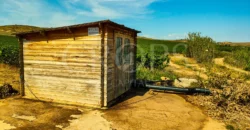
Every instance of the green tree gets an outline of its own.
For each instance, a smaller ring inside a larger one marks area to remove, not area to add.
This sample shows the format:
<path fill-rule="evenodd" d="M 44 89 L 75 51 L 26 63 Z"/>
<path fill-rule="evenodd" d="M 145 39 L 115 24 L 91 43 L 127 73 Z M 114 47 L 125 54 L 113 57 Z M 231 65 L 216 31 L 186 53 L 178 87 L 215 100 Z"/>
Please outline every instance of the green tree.
<path fill-rule="evenodd" d="M 199 63 L 204 62 L 211 62 L 213 58 L 214 55 L 216 42 L 211 38 L 206 36 L 205 37 L 201 36 L 201 33 L 189 33 L 188 35 L 187 42 L 188 48 L 187 46 L 186 55 L 188 57 L 195 58 Z"/>

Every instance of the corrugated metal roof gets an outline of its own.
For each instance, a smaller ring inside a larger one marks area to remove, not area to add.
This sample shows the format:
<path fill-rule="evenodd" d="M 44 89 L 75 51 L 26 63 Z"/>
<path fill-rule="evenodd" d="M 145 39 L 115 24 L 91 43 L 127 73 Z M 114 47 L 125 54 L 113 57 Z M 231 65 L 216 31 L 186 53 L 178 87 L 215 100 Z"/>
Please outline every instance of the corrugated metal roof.
<path fill-rule="evenodd" d="M 113 25 L 117 27 L 132 31 L 138 33 L 140 33 L 140 31 L 130 28 L 120 24 L 114 22 L 109 20 L 101 20 L 103 21 L 99 21 L 87 23 L 73 25 L 60 27 L 50 28 L 33 31 L 25 32 L 18 33 L 14 33 L 14 35 L 19 36 L 27 34 L 38 33 L 42 31 L 45 32 L 53 31 L 57 30 L 61 30 L 71 28 L 85 27 L 90 26 L 97 25 L 105 23 L 109 23 L 107 24 Z"/>

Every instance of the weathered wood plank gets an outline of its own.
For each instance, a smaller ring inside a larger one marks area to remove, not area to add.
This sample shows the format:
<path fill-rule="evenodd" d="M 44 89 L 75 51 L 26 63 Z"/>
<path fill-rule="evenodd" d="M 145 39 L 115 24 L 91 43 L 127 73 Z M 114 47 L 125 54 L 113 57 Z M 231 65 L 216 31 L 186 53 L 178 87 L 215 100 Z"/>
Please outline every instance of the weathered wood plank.
<path fill-rule="evenodd" d="M 93 50 L 87 50 L 81 49 L 83 50 L 79 49 L 70 49 L 64 48 L 66 49 L 50 49 L 52 50 L 48 49 L 34 50 L 24 50 L 24 54 L 29 53 L 54 53 L 52 52 L 56 53 L 69 54 L 67 53 L 77 54 L 75 53 L 80 54 L 78 53 L 82 54 L 81 53 L 85 54 L 88 53 L 91 55 L 91 54 L 96 55 L 94 54 L 98 55 L 100 54 L 100 50 L 96 49 L 97 50 L 91 49 Z"/>
<path fill-rule="evenodd" d="M 24 72 L 29 72 L 26 74 L 38 74 L 47 73 L 45 74 L 52 73 L 58 74 L 62 73 L 65 74 L 63 73 L 68 74 L 75 74 L 75 76 L 79 75 L 82 76 L 80 75 L 88 76 L 86 75 L 93 76 L 99 76 L 100 74 L 100 72 L 93 72 L 84 70 L 80 71 L 74 70 L 64 70 L 48 69 L 25 69 L 27 68 L 23 69 L 26 71 Z"/>
<path fill-rule="evenodd" d="M 29 89 L 34 93 L 41 94 L 56 95 L 60 96 L 61 97 L 65 96 L 65 95 L 73 97 L 71 96 L 78 96 L 78 98 L 82 98 L 94 100 L 98 101 L 100 98 L 100 92 L 96 93 L 91 93 L 88 91 L 87 91 L 70 90 L 70 89 L 61 90 L 50 88 L 41 88 L 40 86 L 38 87 L 30 87 L 29 85 Z M 92 90 L 91 92 L 93 92 Z M 76 92 L 77 91 L 79 92 Z M 79 93 L 80 92 L 82 93 Z"/>
<path fill-rule="evenodd" d="M 74 31 L 74 34 L 64 33 L 56 33 L 52 32 L 54 33 L 49 33 L 48 35 L 48 39 L 51 40 L 68 40 L 72 39 L 73 41 L 73 39 L 77 40 L 81 40 L 82 38 L 82 40 L 89 39 L 97 39 L 99 38 L 100 40 L 100 34 L 98 35 L 88 36 L 88 32 L 75 33 Z"/>
<path fill-rule="evenodd" d="M 26 71 L 24 72 L 35 72 L 33 71 L 40 72 L 45 72 L 60 73 L 69 73 L 67 74 L 72 73 L 83 75 L 91 75 L 89 76 L 94 75 L 100 75 L 101 72 L 99 71 L 83 70 L 77 70 L 65 69 L 67 70 L 59 69 L 52 69 L 36 68 L 27 68 L 27 66 L 24 70 Z"/>
<path fill-rule="evenodd" d="M 67 66 L 63 66 L 59 65 L 55 66 L 51 65 L 35 65 L 31 64 L 33 65 L 26 64 L 26 65 L 25 69 L 34 71 L 37 70 L 41 70 L 48 71 L 53 70 L 51 71 L 56 70 L 61 70 L 62 72 L 67 71 L 65 72 L 70 71 L 79 71 L 92 73 L 96 72 L 94 73 L 99 73 L 101 72 L 100 68 L 92 67 L 83 67 Z"/>
<path fill-rule="evenodd" d="M 101 46 L 94 45 L 96 46 L 91 45 L 87 46 L 88 45 L 77 45 L 79 46 L 73 45 L 62 45 L 58 46 L 60 45 L 55 45 L 51 46 L 45 45 L 47 46 L 27 46 L 23 48 L 25 49 L 36 50 L 49 49 L 53 49 L 58 50 L 56 49 L 62 50 L 60 49 L 66 50 L 64 49 L 73 50 L 97 50 L 101 49 Z"/>
<path fill-rule="evenodd" d="M 101 40 L 101 35 L 95 35 L 97 36 L 93 36 L 81 37 L 76 37 L 75 40 Z"/>
<path fill-rule="evenodd" d="M 100 86 L 100 84 L 101 84 L 99 79 L 86 79 L 80 78 L 66 77 L 68 78 L 61 77 L 47 76 L 43 76 L 31 75 L 25 74 L 25 78 L 26 82 L 28 80 L 41 80 L 48 81 L 53 80 L 51 81 L 66 82 L 73 83 L 88 84 L 97 84 L 95 85 Z"/>
<path fill-rule="evenodd" d="M 72 71 L 77 70 L 82 71 L 89 70 L 89 72 L 99 72 L 101 71 L 100 68 L 96 67 L 84 66 L 74 66 L 66 65 L 68 66 L 62 65 L 52 65 L 36 64 L 25 64 L 25 68 L 28 69 L 46 69 L 44 70 L 48 69 L 65 70 L 67 71 L 74 70 Z"/>
<path fill-rule="evenodd" d="M 34 64 L 32 63 L 37 64 L 45 64 L 49 65 L 47 64 L 54 65 L 63 65 L 68 66 L 66 65 L 77 66 L 84 66 L 95 67 L 99 67 L 102 65 L 98 63 L 92 63 L 78 62 L 66 62 L 52 61 L 38 61 L 28 60 L 24 60 L 24 64 Z"/>
<path fill-rule="evenodd" d="M 62 80 L 60 81 L 49 80 L 45 79 L 46 80 L 42 79 L 36 78 L 32 78 L 26 82 L 34 86 L 43 86 L 45 88 L 60 88 L 58 89 L 67 88 L 81 89 L 92 90 L 98 90 L 99 92 L 100 88 L 100 83 L 84 83 L 83 81 L 79 82 L 67 82 Z"/>
<path fill-rule="evenodd" d="M 26 88 L 27 87 L 29 87 L 29 89 L 34 89 L 42 91 L 39 93 L 49 93 L 47 92 L 56 93 L 65 93 L 69 94 L 82 96 L 87 95 L 87 97 L 100 97 L 100 88 L 97 88 L 96 90 L 95 86 L 87 87 L 76 87 L 76 85 L 70 85 L 70 87 L 59 85 L 61 84 L 56 84 L 56 85 L 48 83 L 43 84 L 43 86 L 38 86 L 38 84 L 36 84 L 40 82 L 33 83 L 31 82 L 27 82 Z M 54 86 L 52 87 L 45 87 L 47 86 Z"/>
<path fill-rule="evenodd" d="M 76 73 L 72 72 L 64 73 L 58 72 L 60 73 L 52 72 L 47 72 L 31 71 L 26 71 L 25 73 L 24 71 L 25 75 L 36 76 L 51 76 L 55 77 L 70 78 L 68 77 L 72 78 L 76 78 L 81 79 L 81 78 L 88 79 L 101 79 L 100 75 L 84 75 L 81 73 Z"/>
<path fill-rule="evenodd" d="M 72 99 L 72 101 L 58 100 L 54 100 L 47 98 L 42 97 L 38 97 L 40 101 L 41 100 L 49 102 L 52 102 L 64 104 L 75 105 L 82 106 L 86 106 L 94 108 L 100 108 L 100 103 L 99 101 L 95 103 L 96 102 L 87 103 L 82 100 L 80 101 Z M 25 96 L 24 98 L 32 99 L 36 100 L 38 99 L 31 95 L 29 96 Z"/>
<path fill-rule="evenodd" d="M 70 51 L 72 52 L 66 51 L 58 52 L 44 51 L 40 51 L 31 50 L 27 51 L 24 51 L 24 55 L 30 56 L 29 55 L 33 56 L 46 55 L 54 55 L 58 56 L 56 55 L 65 56 L 69 56 L 74 55 L 72 56 L 80 55 L 78 56 L 84 55 L 88 55 L 100 57 L 101 55 L 101 53 L 97 51 L 96 52 L 94 51 L 90 52 L 88 51 L 78 52 L 74 52 Z"/>
<path fill-rule="evenodd" d="M 74 57 L 72 58 L 77 57 L 81 57 L 79 58 L 88 57 L 97 58 L 101 58 L 101 55 L 99 54 L 93 55 L 89 53 L 79 52 L 81 53 L 54 53 L 56 52 L 52 53 L 54 52 L 48 53 L 27 53 L 27 52 L 23 55 L 28 56 L 35 56 L 50 57 Z"/>
<path fill-rule="evenodd" d="M 44 63 L 46 64 L 50 62 L 50 63 L 54 63 L 55 61 L 55 64 L 65 65 L 70 64 L 68 65 L 73 65 L 75 63 L 76 66 L 87 65 L 92 66 L 96 66 L 94 65 L 99 66 L 100 66 L 98 62 L 96 61 L 80 60 L 82 61 L 77 60 L 79 61 L 75 60 L 71 59 L 72 60 L 56 60 L 58 61 L 50 60 L 42 60 L 44 61 L 40 60 L 42 61 L 32 60 L 26 60 L 25 58 L 24 62 L 25 64 L 36 63 L 42 63 L 40 64 Z M 89 62 L 86 62 L 87 61 Z"/>
<path fill-rule="evenodd" d="M 84 96 L 66 95 L 65 93 L 65 95 L 54 93 L 40 93 L 40 91 L 32 90 L 33 93 L 29 93 L 31 92 L 27 91 L 27 97 L 32 98 L 33 96 L 33 99 L 35 94 L 37 98 L 42 99 L 50 99 L 50 101 L 53 101 L 65 103 L 65 100 L 67 104 L 67 102 L 71 102 L 75 104 L 86 104 L 84 103 L 88 104 L 99 105 L 100 103 L 99 99 L 89 98 L 88 98 Z"/>
<path fill-rule="evenodd" d="M 49 40 L 51 41 L 46 42 L 48 41 L 25 41 L 24 43 L 24 47 L 31 46 L 35 46 L 50 45 L 101 45 L 101 40 L 74 40 L 76 41 L 72 40 L 67 40 L 69 41 L 63 40 L 64 41 L 58 40 Z"/>
<path fill-rule="evenodd" d="M 24 60 L 27 61 L 31 60 L 34 61 L 56 61 L 65 62 L 80 63 L 95 63 L 100 64 L 100 62 L 101 58 L 89 57 L 66 57 L 68 56 L 62 57 L 53 57 L 37 56 L 24 56 Z"/>
<path fill-rule="evenodd" d="M 92 51 L 96 52 L 100 51 L 100 48 L 94 48 L 86 49 L 82 47 L 82 48 L 73 47 L 59 48 L 50 48 L 52 47 L 48 48 L 43 47 L 41 48 L 31 47 L 27 47 L 26 46 L 25 51 L 33 51 L 31 50 L 36 51 L 36 50 L 43 51 L 56 52 L 60 51 L 59 52 L 63 51 L 64 52 L 73 52 L 71 51 L 76 52 L 76 51 L 80 52 L 89 51 L 91 52 Z"/>

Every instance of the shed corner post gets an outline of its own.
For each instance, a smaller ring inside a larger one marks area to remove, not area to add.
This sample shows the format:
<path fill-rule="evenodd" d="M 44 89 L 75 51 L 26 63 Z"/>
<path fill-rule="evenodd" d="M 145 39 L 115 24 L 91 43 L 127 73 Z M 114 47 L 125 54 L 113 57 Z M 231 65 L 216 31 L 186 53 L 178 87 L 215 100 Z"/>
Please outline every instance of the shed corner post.
<path fill-rule="evenodd" d="M 105 64 L 104 66 L 105 62 L 105 55 L 104 57 L 105 53 L 106 49 L 105 51 L 105 44 L 104 46 L 105 42 L 105 39 L 104 41 L 105 35 L 105 27 L 103 23 L 99 23 L 99 27 L 101 31 L 101 108 L 102 108 L 106 105 L 104 104 L 105 102 L 104 103 L 105 98 L 104 91 L 105 83 L 104 85 L 105 81 L 104 82 L 105 78 Z"/>
<path fill-rule="evenodd" d="M 20 85 L 19 92 L 20 90 L 20 95 L 23 96 L 25 95 L 24 86 L 24 65 L 23 50 L 23 37 L 21 36 L 17 36 L 19 44 L 19 57 L 20 71 Z"/>

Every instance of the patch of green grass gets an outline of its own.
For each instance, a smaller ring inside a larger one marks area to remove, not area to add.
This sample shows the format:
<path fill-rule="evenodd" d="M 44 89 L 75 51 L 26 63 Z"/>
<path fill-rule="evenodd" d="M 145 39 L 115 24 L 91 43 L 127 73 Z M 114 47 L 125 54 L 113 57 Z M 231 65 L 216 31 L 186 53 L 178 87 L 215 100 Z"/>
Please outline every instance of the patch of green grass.
<path fill-rule="evenodd" d="M 155 69 L 151 70 L 148 68 L 143 67 L 139 67 L 138 69 L 137 67 L 137 79 L 155 80 L 161 80 L 161 77 L 168 77 L 168 78 L 173 80 L 177 78 L 177 76 L 170 72 L 165 70 Z"/>
<path fill-rule="evenodd" d="M 12 36 L 10 36 L 0 35 L 0 47 L 7 46 L 19 47 L 18 46 L 18 39 L 16 37 Z"/>
<path fill-rule="evenodd" d="M 175 41 L 163 40 L 151 39 L 143 38 L 139 37 L 138 39 L 137 37 L 137 55 L 138 55 L 146 53 L 150 53 L 152 52 L 157 55 L 162 55 L 168 53 L 183 53 L 186 49 L 186 45 L 185 41 Z"/>

